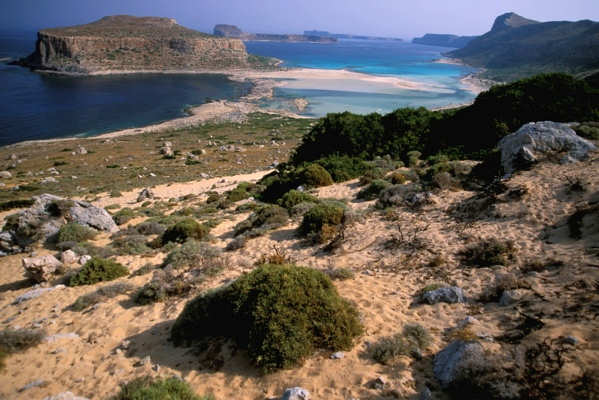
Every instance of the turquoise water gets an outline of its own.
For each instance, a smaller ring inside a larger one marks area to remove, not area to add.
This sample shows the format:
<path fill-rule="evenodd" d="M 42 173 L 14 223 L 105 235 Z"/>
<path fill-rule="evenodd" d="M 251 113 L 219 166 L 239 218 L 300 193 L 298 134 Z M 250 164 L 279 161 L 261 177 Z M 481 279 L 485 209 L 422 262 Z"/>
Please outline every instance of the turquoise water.
<path fill-rule="evenodd" d="M 356 72 L 382 76 L 392 76 L 436 86 L 443 90 L 433 92 L 416 90 L 394 89 L 393 94 L 377 92 L 374 88 L 372 93 L 357 92 L 340 88 L 336 90 L 277 88 L 274 101 L 266 102 L 266 106 L 277 108 L 286 108 L 289 104 L 289 100 L 295 97 L 304 97 L 311 103 L 304 113 L 313 116 L 322 116 L 329 112 L 336 112 L 348 110 L 359 113 L 380 112 L 389 112 L 399 107 L 410 106 L 414 107 L 423 106 L 433 108 L 470 102 L 476 96 L 460 85 L 460 78 L 476 70 L 465 66 L 435 63 L 434 60 L 442 57 L 441 53 L 451 49 L 441 47 L 420 45 L 397 41 L 341 40 L 333 44 L 304 43 L 252 42 L 245 43 L 249 53 L 279 58 L 284 61 L 283 66 L 326 69 L 344 69 Z"/>

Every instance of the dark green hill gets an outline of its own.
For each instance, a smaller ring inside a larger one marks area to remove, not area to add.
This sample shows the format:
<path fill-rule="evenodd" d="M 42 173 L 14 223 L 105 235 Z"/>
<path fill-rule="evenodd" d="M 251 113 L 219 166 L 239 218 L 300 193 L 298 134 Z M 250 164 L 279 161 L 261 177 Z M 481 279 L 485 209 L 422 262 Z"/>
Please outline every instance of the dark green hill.
<path fill-rule="evenodd" d="M 588 20 L 574 22 L 562 21 L 541 23 L 523 18 L 513 13 L 508 13 L 497 18 L 491 31 L 473 40 L 463 48 L 447 53 L 447 56 L 459 59 L 470 65 L 486 68 L 486 77 L 499 80 L 512 80 L 542 72 L 564 72 L 576 74 L 599 68 L 599 23 Z"/>

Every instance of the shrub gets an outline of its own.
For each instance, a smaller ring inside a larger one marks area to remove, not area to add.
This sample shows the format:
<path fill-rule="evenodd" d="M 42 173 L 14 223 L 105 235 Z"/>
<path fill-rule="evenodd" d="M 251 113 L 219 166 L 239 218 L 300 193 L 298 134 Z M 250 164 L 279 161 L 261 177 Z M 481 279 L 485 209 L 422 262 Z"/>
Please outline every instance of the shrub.
<path fill-rule="evenodd" d="M 316 160 L 315 163 L 319 164 L 328 171 L 335 182 L 344 182 L 358 177 L 366 172 L 369 168 L 368 164 L 359 158 L 346 156 L 340 156 L 335 154 Z"/>
<path fill-rule="evenodd" d="M 162 243 L 165 244 L 169 242 L 175 242 L 182 243 L 189 239 L 194 239 L 201 240 L 206 239 L 209 233 L 209 229 L 207 226 L 200 224 L 192 218 L 187 218 L 178 222 L 174 225 L 165 230 L 162 236 Z"/>
<path fill-rule="evenodd" d="M 123 208 L 117 212 L 113 215 L 113 219 L 117 225 L 122 225 L 126 223 L 132 219 L 136 216 L 136 213 L 130 208 Z"/>
<path fill-rule="evenodd" d="M 126 294 L 133 290 L 133 286 L 127 283 L 123 283 L 119 282 L 111 285 L 105 286 L 93 292 L 81 296 L 77 298 L 70 308 L 75 311 L 82 311 L 89 307 L 115 297 L 119 295 Z"/>
<path fill-rule="evenodd" d="M 332 178 L 328 171 L 318 164 L 312 163 L 305 167 L 301 173 L 301 182 L 308 187 L 318 187 L 331 185 L 334 183 Z"/>
<path fill-rule="evenodd" d="M 11 329 L 0 331 L 0 371 L 4 369 L 5 366 L 4 361 L 9 355 L 24 351 L 41 343 L 45 336 L 45 332 L 41 330 L 35 330 L 21 329 L 15 330 Z"/>
<path fill-rule="evenodd" d="M 269 230 L 277 228 L 284 225 L 288 222 L 289 215 L 286 209 L 275 205 L 268 205 L 260 208 L 253 213 L 244 221 L 235 226 L 233 235 L 238 236 L 242 234 L 247 234 L 251 236 L 258 236 Z"/>
<path fill-rule="evenodd" d="M 367 185 L 373 182 L 373 181 L 383 179 L 385 175 L 382 169 L 378 168 L 372 168 L 374 169 L 369 169 L 365 174 L 360 177 L 359 183 L 362 187 L 363 186 Z"/>
<path fill-rule="evenodd" d="M 388 182 L 382 179 L 378 179 L 373 181 L 365 188 L 358 192 L 357 197 L 358 199 L 367 200 L 374 200 L 378 198 L 380 193 L 385 189 L 392 185 Z"/>
<path fill-rule="evenodd" d="M 136 304 L 143 305 L 152 304 L 158 302 L 162 302 L 171 297 L 184 295 L 190 292 L 193 288 L 193 284 L 191 281 L 187 280 L 181 275 L 177 275 L 165 270 L 159 270 L 155 271 L 151 281 L 142 287 L 135 295 L 134 300 Z"/>
<path fill-rule="evenodd" d="M 406 325 L 401 334 L 397 334 L 391 337 L 386 337 L 381 339 L 376 343 L 370 346 L 368 351 L 371 358 L 380 363 L 385 365 L 390 363 L 399 356 L 406 356 L 412 354 L 419 353 L 430 345 L 431 339 L 430 335 L 426 329 L 419 325 Z"/>
<path fill-rule="evenodd" d="M 304 215 L 318 204 L 319 203 L 309 202 L 303 202 L 294 206 L 290 211 L 290 215 L 295 218 L 303 218 Z"/>
<path fill-rule="evenodd" d="M 332 203 L 323 203 L 314 207 L 305 214 L 297 232 L 302 236 L 308 237 L 318 242 L 323 243 L 333 238 L 337 232 L 339 226 L 343 223 L 345 216 L 345 208 L 339 205 Z"/>
<path fill-rule="evenodd" d="M 315 197 L 307 193 L 293 189 L 284 194 L 277 202 L 277 204 L 289 210 L 298 204 L 303 203 L 318 203 L 319 200 Z"/>
<path fill-rule="evenodd" d="M 188 240 L 181 246 L 169 253 L 165 259 L 163 265 L 164 267 L 168 266 L 175 269 L 190 267 L 203 269 L 220 270 L 225 267 L 225 261 L 220 250 L 207 244 L 198 242 L 194 240 Z"/>
<path fill-rule="evenodd" d="M 578 135 L 584 138 L 592 140 L 599 140 L 599 122 L 586 122 L 581 124 L 574 128 L 574 129 Z"/>
<path fill-rule="evenodd" d="M 258 185 L 246 182 L 241 182 L 236 188 L 232 190 L 227 193 L 227 199 L 231 202 L 236 202 L 254 196 L 258 190 Z"/>
<path fill-rule="evenodd" d="M 92 239 L 96 236 L 97 232 L 96 231 L 85 226 L 81 225 L 77 223 L 69 223 L 60 227 L 56 237 L 58 243 L 63 242 L 82 242 L 87 240 Z"/>
<path fill-rule="evenodd" d="M 201 295 L 187 304 L 171 329 L 171 338 L 176 345 L 190 344 L 203 339 L 222 337 L 234 339 L 240 347 L 247 348 L 249 357 L 256 366 L 265 372 L 298 365 L 316 349 L 338 350 L 349 349 L 362 330 L 356 309 L 348 302 L 340 297 L 329 278 L 319 271 L 293 265 L 263 265 L 229 285 Z"/>
<path fill-rule="evenodd" d="M 135 226 L 135 230 L 141 235 L 162 235 L 166 230 L 164 226 L 156 222 L 149 221 L 145 221 Z"/>
<path fill-rule="evenodd" d="M 115 396 L 111 400 L 214 400 L 213 396 L 200 396 L 196 395 L 187 383 L 175 377 L 162 379 L 154 379 L 150 377 L 140 377 L 126 384 L 121 385 L 121 391 Z"/>
<path fill-rule="evenodd" d="M 35 203 L 33 199 L 19 199 L 17 200 L 10 200 L 0 203 L 0 212 L 2 212 L 18 208 L 26 208 L 31 206 Z"/>
<path fill-rule="evenodd" d="M 112 243 L 113 247 L 119 255 L 138 255 L 145 254 L 151 251 L 150 247 L 148 247 L 146 237 L 142 235 L 125 235 L 116 238 Z"/>
<path fill-rule="evenodd" d="M 462 252 L 466 262 L 470 265 L 484 267 L 496 265 L 505 265 L 514 258 L 515 249 L 512 241 L 501 241 L 493 238 L 488 240 L 480 242 L 468 248 Z"/>
<path fill-rule="evenodd" d="M 127 268 L 122 265 L 111 260 L 94 257 L 85 264 L 76 274 L 72 275 L 68 281 L 68 286 L 77 286 L 93 284 L 104 281 L 110 281 L 129 274 Z"/>

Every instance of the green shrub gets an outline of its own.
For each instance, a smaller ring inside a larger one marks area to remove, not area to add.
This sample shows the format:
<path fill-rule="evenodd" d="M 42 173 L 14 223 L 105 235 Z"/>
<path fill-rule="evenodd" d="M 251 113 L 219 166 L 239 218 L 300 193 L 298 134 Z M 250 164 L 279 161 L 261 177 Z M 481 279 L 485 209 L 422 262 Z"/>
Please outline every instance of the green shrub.
<path fill-rule="evenodd" d="M 175 275 L 163 270 L 159 270 L 155 272 L 151 281 L 143 286 L 134 296 L 134 303 L 141 305 L 146 305 L 164 301 L 171 297 L 187 295 L 193 288 L 193 283 L 180 275 Z"/>
<path fill-rule="evenodd" d="M 371 358 L 382 364 L 387 365 L 400 356 L 406 356 L 424 350 L 430 345 L 431 339 L 430 335 L 421 325 L 406 325 L 401 334 L 397 334 L 391 337 L 386 337 L 371 345 L 368 351 Z"/>
<path fill-rule="evenodd" d="M 145 221 L 135 226 L 136 232 L 141 235 L 162 235 L 166 229 L 163 225 L 156 222 L 150 221 Z"/>
<path fill-rule="evenodd" d="M 209 228 L 191 218 L 187 218 L 178 222 L 174 225 L 165 230 L 162 236 L 162 243 L 165 244 L 171 242 L 183 243 L 188 239 L 202 240 L 207 238 L 209 234 Z"/>
<path fill-rule="evenodd" d="M 8 211 L 13 209 L 20 208 L 26 208 L 32 206 L 35 202 L 31 199 L 19 199 L 17 200 L 10 200 L 0 203 L 0 212 Z"/>
<path fill-rule="evenodd" d="M 115 396 L 111 400 L 214 400 L 214 396 L 200 396 L 196 395 L 187 383 L 174 377 L 161 379 L 156 379 L 149 377 L 142 377 L 134 380 L 126 384 L 121 385 L 121 391 Z"/>
<path fill-rule="evenodd" d="M 133 286 L 127 283 L 123 283 L 119 282 L 111 285 L 105 286 L 91 293 L 85 294 L 77 298 L 70 308 L 75 311 L 82 311 L 94 305 L 115 297 L 119 295 L 126 294 L 133 290 Z"/>
<path fill-rule="evenodd" d="M 227 199 L 231 202 L 235 202 L 246 199 L 250 197 L 255 196 L 257 192 L 257 185 L 251 183 L 245 182 L 241 182 L 236 188 L 232 190 L 227 193 Z"/>
<path fill-rule="evenodd" d="M 113 219 L 117 225 L 122 225 L 126 223 L 132 219 L 135 218 L 136 214 L 131 208 L 123 208 L 117 212 L 113 215 Z"/>
<path fill-rule="evenodd" d="M 17 329 L 18 330 L 8 329 L 0 331 L 0 372 L 5 368 L 5 359 L 12 354 L 24 351 L 41 343 L 46 334 L 41 330 Z"/>
<path fill-rule="evenodd" d="M 357 197 L 358 199 L 367 200 L 373 200 L 378 198 L 381 191 L 391 186 L 392 185 L 388 182 L 382 179 L 378 179 L 373 181 L 365 188 L 358 192 Z"/>
<path fill-rule="evenodd" d="M 147 240 L 145 236 L 141 235 L 133 234 L 135 235 L 126 235 L 117 237 L 111 244 L 116 251 L 119 255 L 139 255 L 148 253 L 152 250 L 147 244 Z"/>
<path fill-rule="evenodd" d="M 331 185 L 334 183 L 332 178 L 328 171 L 318 164 L 313 163 L 305 167 L 301 173 L 301 182 L 308 187 L 318 187 Z"/>
<path fill-rule="evenodd" d="M 76 274 L 72 275 L 68 281 L 68 286 L 77 286 L 93 284 L 104 281 L 110 281 L 129 274 L 127 268 L 122 265 L 111 260 L 94 257 L 85 264 Z"/>
<path fill-rule="evenodd" d="M 60 227 L 56 237 L 58 243 L 63 242 L 83 242 L 92 239 L 96 236 L 97 232 L 94 230 L 82 225 L 75 223 L 69 223 Z"/>
<path fill-rule="evenodd" d="M 405 174 L 398 172 L 393 172 L 387 179 L 394 185 L 403 184 L 410 180 Z"/>
<path fill-rule="evenodd" d="M 335 182 L 344 182 L 358 177 L 366 172 L 370 168 L 366 162 L 359 158 L 346 156 L 341 156 L 334 154 L 317 160 L 314 162 L 320 165 L 328 171 Z"/>
<path fill-rule="evenodd" d="M 289 191 L 278 200 L 277 204 L 289 210 L 298 204 L 307 202 L 314 203 L 318 203 L 319 200 L 315 197 L 305 192 L 299 191 L 294 189 Z"/>
<path fill-rule="evenodd" d="M 339 226 L 343 223 L 345 215 L 345 210 L 341 205 L 329 203 L 322 203 L 314 207 L 305 214 L 301 223 L 298 229 L 298 233 L 304 237 L 308 237 L 318 242 L 323 243 L 333 238 L 337 232 Z"/>
<path fill-rule="evenodd" d="M 176 269 L 191 267 L 198 269 L 212 270 L 215 271 L 222 270 L 225 266 L 225 261 L 220 250 L 205 243 L 201 243 L 194 240 L 189 240 L 168 254 L 163 263 L 164 267 L 169 266 Z"/>
<path fill-rule="evenodd" d="M 260 208 L 253 213 L 245 220 L 235 226 L 233 235 L 238 236 L 242 234 L 247 234 L 251 236 L 258 236 L 269 230 L 277 228 L 284 225 L 288 222 L 289 215 L 286 209 L 275 205 L 268 205 Z"/>
<path fill-rule="evenodd" d="M 360 186 L 364 186 L 369 184 L 376 180 L 379 180 L 384 178 L 385 174 L 381 168 L 372 168 L 367 171 L 360 177 L 359 184 Z"/>
<path fill-rule="evenodd" d="M 578 135 L 584 138 L 592 140 L 599 140 L 599 122 L 585 122 L 574 128 L 574 129 Z"/>
<path fill-rule="evenodd" d="M 263 265 L 236 280 L 231 284 L 201 295 L 187 304 L 173 326 L 171 332 L 171 338 L 176 345 L 191 344 L 200 340 L 217 337 L 233 338 L 240 347 L 247 348 L 249 357 L 256 366 L 265 372 L 298 365 L 316 349 L 338 350 L 349 349 L 362 330 L 356 309 L 339 295 L 329 278 L 319 271 L 293 265 Z"/>
<path fill-rule="evenodd" d="M 466 262 L 470 265 L 484 267 L 496 265 L 505 265 L 513 260 L 515 251 L 514 243 L 510 241 L 503 241 L 493 238 L 488 240 L 482 241 L 468 248 L 462 252 Z"/>

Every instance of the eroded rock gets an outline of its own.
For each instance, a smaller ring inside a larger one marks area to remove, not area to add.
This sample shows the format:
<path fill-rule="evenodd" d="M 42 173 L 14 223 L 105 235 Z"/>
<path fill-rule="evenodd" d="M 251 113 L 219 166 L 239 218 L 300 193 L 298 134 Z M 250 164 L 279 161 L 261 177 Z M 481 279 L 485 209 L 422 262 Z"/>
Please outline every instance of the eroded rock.
<path fill-rule="evenodd" d="M 63 265 L 57 258 L 51 255 L 29 258 L 22 258 L 22 264 L 25 270 L 25 276 L 39 283 L 51 281 L 57 273 L 61 272 Z"/>

